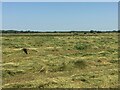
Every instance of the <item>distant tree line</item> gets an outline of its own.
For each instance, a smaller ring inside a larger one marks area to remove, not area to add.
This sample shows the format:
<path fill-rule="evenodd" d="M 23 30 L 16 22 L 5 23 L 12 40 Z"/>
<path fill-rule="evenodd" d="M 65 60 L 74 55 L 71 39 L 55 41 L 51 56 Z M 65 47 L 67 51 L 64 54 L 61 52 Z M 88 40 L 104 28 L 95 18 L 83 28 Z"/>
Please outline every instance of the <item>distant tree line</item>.
<path fill-rule="evenodd" d="M 39 31 L 23 31 L 11 30 L 2 30 L 2 33 L 37 33 Z"/>
<path fill-rule="evenodd" d="M 87 31 L 41 31 L 43 32 L 39 31 L 31 31 L 27 30 L 29 31 L 25 31 L 11 30 L 0 30 L 0 34 L 1 32 L 4 33 L 75 33 L 73 34 L 81 33 L 85 33 L 83 34 L 90 33 L 107 33 L 116 32 L 120 32 L 120 30 L 116 31 L 118 30 L 108 31 L 97 31 L 93 30 Z"/>

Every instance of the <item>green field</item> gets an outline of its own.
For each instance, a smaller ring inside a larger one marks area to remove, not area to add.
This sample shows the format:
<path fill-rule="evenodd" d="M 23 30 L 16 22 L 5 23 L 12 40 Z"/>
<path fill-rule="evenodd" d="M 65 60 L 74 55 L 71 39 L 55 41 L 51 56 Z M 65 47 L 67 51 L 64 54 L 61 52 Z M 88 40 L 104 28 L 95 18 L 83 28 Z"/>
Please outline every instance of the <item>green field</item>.
<path fill-rule="evenodd" d="M 3 79 L 2 87 L 5 88 L 116 88 L 118 85 L 118 33 L 107 33 L 85 34 L 81 33 L 76 35 L 72 35 L 68 34 L 64 35 L 56 34 L 50 35 L 42 35 L 38 33 L 39 34 L 7 34 L 2 36 L 2 81 Z M 28 48 L 28 54 L 25 54 L 22 50 L 22 48 Z"/>

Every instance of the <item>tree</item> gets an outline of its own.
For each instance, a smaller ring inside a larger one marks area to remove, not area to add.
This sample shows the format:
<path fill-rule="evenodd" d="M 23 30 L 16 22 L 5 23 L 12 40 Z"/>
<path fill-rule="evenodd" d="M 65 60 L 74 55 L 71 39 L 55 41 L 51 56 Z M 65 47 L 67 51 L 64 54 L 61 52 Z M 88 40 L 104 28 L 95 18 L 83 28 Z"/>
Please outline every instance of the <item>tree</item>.
<path fill-rule="evenodd" d="M 94 30 L 90 30 L 90 33 L 94 33 Z"/>

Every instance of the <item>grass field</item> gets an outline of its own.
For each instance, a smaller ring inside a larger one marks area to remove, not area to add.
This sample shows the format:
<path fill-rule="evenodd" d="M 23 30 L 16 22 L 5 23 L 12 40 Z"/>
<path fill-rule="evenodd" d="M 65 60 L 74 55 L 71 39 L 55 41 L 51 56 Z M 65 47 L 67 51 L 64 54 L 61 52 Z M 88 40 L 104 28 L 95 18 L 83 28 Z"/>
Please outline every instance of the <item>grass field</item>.
<path fill-rule="evenodd" d="M 118 86 L 118 33 L 106 33 L 92 34 L 62 35 L 61 36 L 59 32 L 59 35 L 45 35 L 40 36 L 40 34 L 25 34 L 13 35 L 15 34 L 10 35 L 10 34 L 2 36 L 2 68 L 3 66 L 2 73 L 2 78 L 3 82 L 2 87 L 5 88 L 114 88 Z M 22 50 L 22 48 L 28 48 L 28 54 L 25 54 Z"/>

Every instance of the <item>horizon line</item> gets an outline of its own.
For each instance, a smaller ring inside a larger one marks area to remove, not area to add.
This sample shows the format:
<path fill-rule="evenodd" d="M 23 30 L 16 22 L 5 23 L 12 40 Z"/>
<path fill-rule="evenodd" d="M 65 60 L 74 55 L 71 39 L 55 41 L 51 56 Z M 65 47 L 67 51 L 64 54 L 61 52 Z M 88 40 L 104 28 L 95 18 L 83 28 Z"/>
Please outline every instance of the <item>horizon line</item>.
<path fill-rule="evenodd" d="M 54 32 L 56 31 L 57 32 L 61 31 L 60 32 L 73 31 L 92 31 L 90 30 L 97 31 L 118 31 L 119 29 L 106 30 L 98 30 L 94 29 L 84 30 L 29 30 L 31 29 L 26 30 L 20 29 L 21 30 L 15 29 L 0 29 L 0 31 L 3 30 L 7 31 L 11 30 L 16 31 L 34 31 L 45 32 L 43 31 L 47 32 L 45 31 Z"/>

